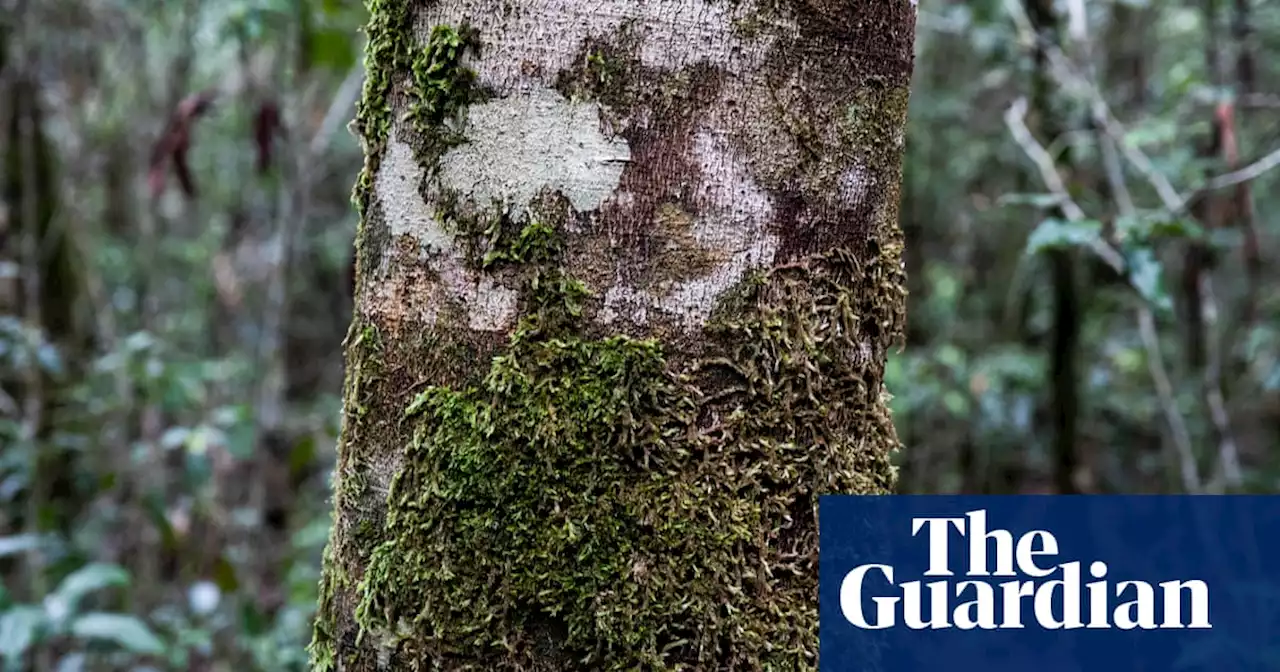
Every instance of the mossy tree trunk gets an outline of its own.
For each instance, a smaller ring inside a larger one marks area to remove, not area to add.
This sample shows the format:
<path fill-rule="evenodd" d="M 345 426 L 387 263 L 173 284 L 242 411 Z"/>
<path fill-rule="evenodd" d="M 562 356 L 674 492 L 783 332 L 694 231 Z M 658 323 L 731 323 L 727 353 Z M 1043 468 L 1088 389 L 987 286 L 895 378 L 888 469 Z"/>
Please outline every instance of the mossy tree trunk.
<path fill-rule="evenodd" d="M 912 0 L 606 0 L 602 3 L 463 0 L 415 3 L 371 0 L 366 84 L 356 123 L 367 153 L 355 196 L 361 215 L 355 312 L 346 343 L 345 417 L 334 482 L 335 513 L 312 649 L 316 670 L 469 670 L 813 669 L 817 650 L 817 496 L 824 493 L 886 493 L 896 484 L 889 456 L 898 446 L 882 383 L 885 357 L 903 329 L 905 288 L 897 215 L 915 19 Z"/>

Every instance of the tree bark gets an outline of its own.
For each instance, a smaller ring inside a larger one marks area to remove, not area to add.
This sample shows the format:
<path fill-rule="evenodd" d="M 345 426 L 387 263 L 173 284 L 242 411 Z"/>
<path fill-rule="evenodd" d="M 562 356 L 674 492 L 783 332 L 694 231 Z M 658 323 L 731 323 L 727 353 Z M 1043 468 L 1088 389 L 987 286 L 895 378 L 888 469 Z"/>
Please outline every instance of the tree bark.
<path fill-rule="evenodd" d="M 370 0 L 365 92 L 354 123 L 367 155 L 354 195 L 359 210 L 355 310 L 345 346 L 344 422 L 334 480 L 334 519 L 311 652 L 316 670 L 450 670 L 813 669 L 817 653 L 817 497 L 825 493 L 888 493 L 896 484 L 890 454 L 899 447 L 882 388 L 885 357 L 903 330 L 905 287 L 897 207 L 916 15 L 912 0 L 607 0 L 603 2 L 467 0 L 416 3 Z"/>

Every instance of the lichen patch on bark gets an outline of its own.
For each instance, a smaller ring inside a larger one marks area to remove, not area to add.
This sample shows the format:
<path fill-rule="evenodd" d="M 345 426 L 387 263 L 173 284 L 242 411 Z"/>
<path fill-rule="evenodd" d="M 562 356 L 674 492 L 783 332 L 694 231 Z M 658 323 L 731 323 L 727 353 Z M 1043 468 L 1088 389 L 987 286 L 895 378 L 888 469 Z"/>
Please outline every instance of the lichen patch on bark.
<path fill-rule="evenodd" d="M 453 238 L 438 222 L 419 194 L 419 186 L 423 170 L 414 157 L 412 149 L 408 144 L 395 139 L 397 134 L 393 133 L 375 178 L 375 192 L 381 205 L 386 224 L 393 236 L 409 235 L 429 251 L 444 251 L 453 247 Z"/>
<path fill-rule="evenodd" d="M 375 179 L 375 192 L 387 227 L 392 237 L 401 241 L 384 259 L 384 263 L 401 265 L 406 270 L 391 274 L 388 280 L 372 288 L 370 302 L 378 306 L 375 312 L 408 319 L 412 322 L 431 327 L 437 323 L 442 309 L 459 304 L 468 317 L 469 327 L 474 330 L 499 332 L 511 328 L 517 312 L 517 291 L 501 285 L 493 278 L 469 268 L 462 250 L 454 234 L 446 230 L 419 192 L 424 170 L 414 157 L 412 148 L 393 133 Z"/>
<path fill-rule="evenodd" d="M 598 104 L 566 101 L 559 93 L 547 88 L 533 89 L 469 108 L 466 130 L 468 142 L 445 153 L 440 161 L 439 174 L 442 187 L 454 190 L 478 203 L 503 202 L 522 210 L 542 189 L 549 188 L 564 194 L 578 212 L 594 210 L 612 193 L 631 154 L 625 139 L 605 136 L 600 129 Z"/>

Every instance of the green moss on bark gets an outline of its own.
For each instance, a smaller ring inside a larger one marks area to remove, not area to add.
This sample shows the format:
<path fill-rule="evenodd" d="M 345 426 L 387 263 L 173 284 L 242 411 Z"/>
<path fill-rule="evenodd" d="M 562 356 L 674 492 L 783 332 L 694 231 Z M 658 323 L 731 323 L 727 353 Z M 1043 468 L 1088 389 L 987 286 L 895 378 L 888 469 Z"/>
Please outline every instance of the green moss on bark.
<path fill-rule="evenodd" d="M 395 124 L 393 113 L 396 95 L 406 96 L 406 126 L 414 137 L 415 158 L 431 172 L 440 157 L 451 148 L 465 141 L 455 122 L 468 105 L 483 100 L 484 94 L 476 84 L 475 72 L 465 65 L 466 59 L 479 54 L 480 40 L 476 30 L 465 24 L 458 27 L 439 25 L 433 27 L 425 42 L 421 44 L 413 31 L 413 14 L 409 0 L 369 0 L 370 21 L 366 28 L 368 36 L 365 61 L 366 75 L 363 94 L 358 102 L 354 127 L 365 145 L 365 162 L 354 189 L 353 197 L 360 219 L 356 242 L 357 258 L 362 266 L 371 266 L 376 252 L 386 248 L 386 225 L 373 210 L 374 180 Z M 396 73 L 409 73 L 409 86 L 397 94 Z M 358 283 L 367 275 L 357 269 Z"/>
<path fill-rule="evenodd" d="M 424 47 L 413 51 L 411 70 L 414 85 L 411 93 L 415 100 L 410 106 L 409 118 L 432 128 L 438 128 L 452 120 L 478 97 L 474 72 L 462 64 L 467 55 L 479 53 L 478 32 L 465 24 L 457 29 L 447 25 L 438 25 L 433 28 Z"/>
<path fill-rule="evenodd" d="M 362 96 L 357 102 L 353 127 L 365 145 L 365 164 L 356 184 L 353 200 L 362 218 L 370 202 L 374 180 L 392 125 L 392 95 L 396 73 L 404 71 L 412 62 L 412 53 L 416 41 L 412 34 L 412 3 L 408 0 L 367 0 L 366 4 L 370 17 L 365 29 L 367 40 L 364 64 L 365 78 Z"/>
<path fill-rule="evenodd" d="M 366 75 L 362 98 L 358 101 L 354 128 L 365 145 L 365 163 L 354 188 L 353 199 L 361 219 L 356 238 L 358 287 L 368 279 L 376 257 L 389 247 L 387 227 L 374 207 L 373 183 L 395 123 L 396 96 L 406 96 L 407 120 L 417 136 L 416 149 L 420 159 L 439 156 L 463 139 L 451 124 L 467 106 L 481 98 L 473 72 L 465 66 L 465 58 L 476 53 L 480 45 L 476 32 L 465 25 L 458 28 L 442 25 L 434 27 L 423 45 L 414 34 L 412 4 L 407 0 L 368 0 L 369 17 L 365 63 Z M 382 442 L 377 438 L 395 438 L 396 430 L 370 425 L 365 416 L 382 416 L 381 406 L 402 396 L 401 382 L 387 379 L 383 359 L 400 353 L 386 353 L 378 328 L 357 318 L 353 321 L 346 346 L 346 370 L 344 418 L 335 483 L 335 524 L 325 555 L 319 609 L 309 649 L 315 671 L 334 670 L 336 645 L 341 635 L 337 630 L 337 613 L 354 608 L 336 599 L 350 600 L 356 585 L 348 568 L 366 561 L 365 555 L 385 538 L 383 494 L 369 488 L 371 460 Z M 416 344 L 453 359 L 443 367 L 466 368 L 474 349 L 465 340 L 438 335 L 434 342 Z M 408 88 L 400 87 L 395 78 L 410 74 Z M 335 548 L 355 553 L 355 557 L 335 557 Z"/>
<path fill-rule="evenodd" d="M 477 95 L 474 72 L 463 66 L 464 58 L 479 52 L 478 34 L 467 25 L 456 28 L 445 25 L 434 26 L 423 46 L 413 33 L 412 3 L 408 0 L 367 0 L 370 19 L 365 30 L 368 37 L 364 64 L 366 73 L 362 97 L 357 101 L 354 128 L 365 143 L 366 162 L 357 184 L 353 200 L 362 214 L 371 201 L 373 179 L 393 126 L 393 102 L 397 73 L 410 73 L 412 78 L 411 99 L 408 116 L 426 129 L 436 129 L 471 103 Z"/>
<path fill-rule="evenodd" d="M 335 620 L 332 616 L 342 606 L 335 603 L 337 593 L 354 588 L 347 572 L 345 558 L 334 557 L 336 548 L 361 548 L 353 540 L 377 543 L 381 540 L 375 536 L 379 531 L 368 526 L 369 518 L 350 515 L 356 512 L 376 512 L 382 503 L 369 494 L 365 461 L 353 451 L 366 439 L 365 415 L 376 400 L 372 396 L 383 373 L 382 345 L 380 336 L 375 326 L 353 322 L 349 331 L 345 348 L 347 354 L 344 399 L 344 422 L 339 442 L 342 447 L 334 483 L 335 520 L 329 543 L 324 551 L 318 615 L 313 626 L 313 638 L 308 648 L 312 662 L 312 669 L 321 672 L 334 669 L 337 636 Z"/>
<path fill-rule="evenodd" d="M 743 309 L 711 326 L 716 356 L 671 359 L 657 340 L 583 337 L 576 319 L 585 291 L 556 267 L 553 231 L 534 218 L 522 230 L 525 251 L 515 256 L 536 268 L 525 287 L 530 312 L 478 385 L 425 388 L 404 411 L 414 435 L 388 498 L 385 541 L 374 551 L 359 590 L 358 622 L 404 670 L 429 661 L 446 669 L 709 669 L 807 669 L 813 666 L 817 627 L 814 505 L 820 492 L 890 492 L 895 478 L 888 453 L 897 443 L 881 397 L 881 371 L 874 357 L 899 328 L 891 302 L 898 300 L 900 271 L 882 254 L 865 261 L 845 251 L 818 256 L 743 283 L 734 303 Z"/>

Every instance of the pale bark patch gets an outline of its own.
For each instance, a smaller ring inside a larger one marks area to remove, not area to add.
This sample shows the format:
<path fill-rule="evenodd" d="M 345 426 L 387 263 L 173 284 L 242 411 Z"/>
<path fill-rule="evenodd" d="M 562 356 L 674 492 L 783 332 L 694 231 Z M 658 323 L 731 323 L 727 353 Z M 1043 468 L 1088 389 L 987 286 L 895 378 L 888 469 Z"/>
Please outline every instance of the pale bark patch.
<path fill-rule="evenodd" d="M 407 271 L 393 274 L 390 282 L 376 283 L 372 299 L 382 314 L 407 317 L 426 326 L 435 326 L 441 310 L 451 301 L 460 302 L 466 309 L 470 328 L 479 331 L 504 331 L 513 324 L 517 311 L 517 291 L 497 284 L 490 278 L 467 268 L 464 253 L 452 234 L 444 228 L 418 190 L 423 170 L 414 157 L 411 147 L 397 140 L 393 132 L 375 180 L 375 193 L 393 240 L 405 235 L 417 243 L 419 253 L 416 258 L 401 258 L 396 260 L 400 264 L 423 265 L 435 276 Z M 412 286 L 400 287 L 396 280 L 413 278 Z M 397 247 L 393 245 L 391 254 L 396 254 Z"/>
<path fill-rule="evenodd" d="M 625 268 L 614 268 L 616 280 L 593 287 L 605 300 L 598 319 L 607 323 L 621 318 L 642 325 L 661 313 L 688 331 L 704 326 L 721 294 L 743 278 L 751 268 L 771 264 L 780 243 L 770 229 L 774 213 L 769 197 L 742 160 L 731 153 L 726 133 L 752 123 L 742 109 L 743 97 L 760 92 L 759 72 L 777 40 L 794 37 L 798 29 L 791 19 L 776 15 L 764 20 L 756 3 L 713 0 L 598 0 L 589 12 L 569 0 L 527 1 L 473 0 L 463 5 L 442 2 L 425 8 L 417 17 L 417 33 L 421 41 L 435 25 L 467 23 L 478 30 L 482 45 L 479 57 L 469 62 L 484 87 L 498 96 L 498 100 L 468 108 L 467 143 L 447 153 L 441 162 L 441 183 L 485 205 L 498 199 L 519 211 L 542 188 L 560 191 L 580 214 L 606 206 L 626 209 L 639 198 L 617 188 L 630 153 L 609 131 L 596 103 L 572 103 L 549 88 L 563 73 L 581 73 L 586 66 L 583 48 L 592 41 L 620 46 L 643 67 L 676 73 L 698 63 L 714 63 L 717 71 L 737 83 L 704 121 L 704 129 L 688 151 L 707 186 L 695 205 L 687 242 L 703 249 L 715 265 L 691 278 L 686 268 L 671 269 L 664 279 L 646 285 Z M 648 128 L 650 110 L 643 105 L 609 112 L 626 114 L 630 128 Z"/>
<path fill-rule="evenodd" d="M 445 250 L 453 247 L 453 238 L 439 223 L 420 195 L 419 186 L 422 176 L 422 168 L 417 162 L 409 145 L 395 139 L 397 133 L 393 132 L 376 176 L 375 189 L 387 225 L 393 238 L 403 235 L 410 235 L 425 247 L 434 250 Z"/>
<path fill-rule="evenodd" d="M 857 161 L 854 166 L 843 172 L 840 176 L 838 184 L 838 193 L 842 205 L 851 207 L 863 202 L 866 197 L 872 178 L 870 173 L 861 161 Z"/>
<path fill-rule="evenodd" d="M 743 28 L 759 21 L 754 2 L 729 3 L 716 0 L 599 0 L 592 3 L 591 11 L 583 11 L 582 6 L 568 0 L 514 3 L 509 0 L 473 0 L 464 4 L 443 3 L 430 7 L 419 17 L 419 35 L 421 40 L 433 25 L 467 22 L 479 30 L 483 41 L 482 57 L 474 65 L 482 82 L 504 95 L 531 85 L 548 85 L 561 70 L 578 69 L 579 46 L 588 39 L 612 39 L 623 29 L 639 44 L 638 55 L 643 66 L 673 70 L 701 61 L 711 62 L 729 73 L 755 72 L 779 36 L 794 31 L 794 26 L 771 25 L 768 30 L 749 31 Z"/>
<path fill-rule="evenodd" d="M 593 103 L 572 103 L 552 89 L 534 88 L 528 91 L 469 108 L 466 128 L 467 142 L 445 154 L 440 163 L 441 184 L 471 198 L 481 207 L 497 200 L 522 209 L 544 188 L 560 191 L 578 212 L 594 211 L 617 187 L 623 170 L 631 155 L 628 145 L 623 139 L 606 137 L 600 130 L 599 106 Z"/>

